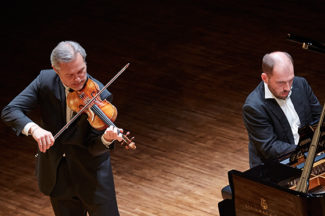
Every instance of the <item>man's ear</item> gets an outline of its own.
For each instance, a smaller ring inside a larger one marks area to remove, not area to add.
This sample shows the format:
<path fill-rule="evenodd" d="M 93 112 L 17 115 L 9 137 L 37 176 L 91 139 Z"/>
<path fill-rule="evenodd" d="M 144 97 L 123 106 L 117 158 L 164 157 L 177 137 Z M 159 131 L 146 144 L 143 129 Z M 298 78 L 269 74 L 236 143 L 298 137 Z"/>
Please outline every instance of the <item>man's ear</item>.
<path fill-rule="evenodd" d="M 268 78 L 267 74 L 263 72 L 261 75 L 261 79 L 266 83 L 268 83 Z"/>
<path fill-rule="evenodd" d="M 53 70 L 58 74 L 59 74 L 59 71 L 56 69 L 58 68 L 56 68 L 52 65 Z"/>

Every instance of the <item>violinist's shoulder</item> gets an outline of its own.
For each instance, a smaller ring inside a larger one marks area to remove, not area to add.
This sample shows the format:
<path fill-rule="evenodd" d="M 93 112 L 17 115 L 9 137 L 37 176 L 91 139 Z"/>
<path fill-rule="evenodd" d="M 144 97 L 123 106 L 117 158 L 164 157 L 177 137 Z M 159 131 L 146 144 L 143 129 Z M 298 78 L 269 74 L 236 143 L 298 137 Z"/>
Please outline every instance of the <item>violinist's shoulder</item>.
<path fill-rule="evenodd" d="M 53 77 L 57 75 L 56 72 L 52 69 L 43 69 L 45 70 L 41 70 L 40 73 L 41 76 L 48 76 Z"/>
<path fill-rule="evenodd" d="M 89 78 L 95 82 L 100 86 L 102 86 L 100 87 L 104 86 L 100 81 L 88 74 L 88 78 Z"/>
<path fill-rule="evenodd" d="M 41 88 L 44 87 L 49 88 L 51 86 L 55 87 L 56 86 L 61 83 L 60 79 L 56 72 L 52 69 L 48 69 L 44 70 L 41 70 L 39 75 L 36 81 Z"/>

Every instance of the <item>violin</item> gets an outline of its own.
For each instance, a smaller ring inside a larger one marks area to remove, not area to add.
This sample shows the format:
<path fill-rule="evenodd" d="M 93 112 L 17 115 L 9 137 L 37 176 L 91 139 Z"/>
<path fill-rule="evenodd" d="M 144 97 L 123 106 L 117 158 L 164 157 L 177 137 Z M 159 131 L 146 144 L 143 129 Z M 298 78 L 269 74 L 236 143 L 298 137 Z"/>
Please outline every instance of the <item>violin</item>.
<path fill-rule="evenodd" d="M 88 121 L 92 127 L 98 130 L 103 130 L 110 126 L 116 127 L 113 122 L 116 120 L 117 115 L 117 111 L 116 107 L 106 100 L 100 100 L 100 94 L 129 66 L 129 62 L 100 90 L 98 85 L 93 80 L 89 79 L 86 81 L 85 85 L 82 89 L 78 91 L 70 92 L 67 97 L 67 104 L 70 109 L 77 113 L 71 119 L 54 137 L 55 139 L 62 134 L 77 117 L 83 113 L 86 113 L 88 116 Z M 136 149 L 136 145 L 133 141 L 134 137 L 130 138 L 128 137 L 129 133 L 123 134 L 120 130 L 117 134 L 121 134 L 123 140 L 122 145 L 125 144 L 127 149 Z"/>
<path fill-rule="evenodd" d="M 100 96 L 96 96 L 99 91 L 99 86 L 92 79 L 88 79 L 85 84 L 82 90 L 70 92 L 67 97 L 67 104 L 71 110 L 77 113 L 90 101 L 93 97 L 96 97 L 91 106 L 83 111 L 88 117 L 88 121 L 92 127 L 98 130 L 103 130 L 112 125 L 112 126 L 116 127 L 113 122 L 116 120 L 117 114 L 117 110 L 115 106 L 106 100 L 101 100 Z M 129 148 L 134 149 L 136 148 L 135 143 L 132 141 L 134 137 L 130 139 L 122 133 L 123 142 L 127 144 Z"/>
<path fill-rule="evenodd" d="M 88 121 L 92 127 L 98 130 L 104 130 L 116 120 L 117 114 L 117 110 L 115 106 L 109 102 L 105 100 L 101 100 L 98 95 L 94 101 L 92 106 L 84 111 L 88 116 Z M 67 104 L 69 108 L 73 111 L 77 113 L 84 107 L 87 102 L 97 94 L 99 88 L 97 84 L 93 80 L 89 79 L 85 82 L 85 86 L 81 90 L 77 91 L 69 92 L 67 99 Z"/>

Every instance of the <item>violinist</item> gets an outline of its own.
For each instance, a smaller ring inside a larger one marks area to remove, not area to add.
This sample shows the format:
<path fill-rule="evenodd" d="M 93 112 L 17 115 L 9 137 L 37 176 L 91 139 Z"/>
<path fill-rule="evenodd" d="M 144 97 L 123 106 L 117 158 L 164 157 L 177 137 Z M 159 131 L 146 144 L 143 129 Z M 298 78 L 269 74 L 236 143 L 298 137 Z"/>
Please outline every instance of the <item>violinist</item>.
<path fill-rule="evenodd" d="M 285 154 L 295 150 L 300 138 L 298 131 L 299 127 L 307 126 L 318 120 L 321 114 L 322 108 L 317 98 L 314 94 L 311 88 L 305 79 L 294 75 L 294 69 L 292 57 L 288 53 L 277 51 L 264 55 L 262 62 L 262 72 L 261 76 L 262 80 L 259 84 L 248 96 L 243 106 L 243 120 L 248 133 L 249 141 L 249 158 L 250 168 L 264 163 L 267 161 L 276 159 Z"/>
<path fill-rule="evenodd" d="M 99 130 L 92 127 L 87 119 L 87 115 L 81 115 L 55 140 L 53 134 L 59 131 L 73 116 L 73 112 L 67 104 L 67 95 L 71 92 L 83 89 L 88 79 L 94 81 L 101 89 L 103 85 L 87 73 L 86 52 L 77 42 L 69 41 L 62 41 L 53 50 L 50 58 L 53 69 L 42 70 L 38 76 L 16 97 L 2 110 L 2 120 L 13 129 L 17 135 L 33 136 L 38 146 L 36 170 L 40 191 L 49 196 L 55 215 L 66 216 L 87 215 L 87 211 L 90 216 L 114 216 L 119 215 L 110 160 L 110 150 L 114 145 L 114 140 L 122 141 L 121 129 L 111 126 L 103 130 Z M 26 113 L 38 107 L 41 120 L 40 124 L 35 123 Z M 112 97 L 111 93 L 106 90 L 101 93 L 100 98 L 110 101 Z"/>

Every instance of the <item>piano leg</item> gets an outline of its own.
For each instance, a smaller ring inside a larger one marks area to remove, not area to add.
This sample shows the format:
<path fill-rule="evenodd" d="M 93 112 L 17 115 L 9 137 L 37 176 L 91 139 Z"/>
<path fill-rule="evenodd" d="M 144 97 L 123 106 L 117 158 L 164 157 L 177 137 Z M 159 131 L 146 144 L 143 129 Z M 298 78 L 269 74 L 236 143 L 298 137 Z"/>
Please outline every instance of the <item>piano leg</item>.
<path fill-rule="evenodd" d="M 235 212 L 233 204 L 233 200 L 229 199 L 226 199 L 218 203 L 219 215 L 222 216 L 235 216 Z"/>

